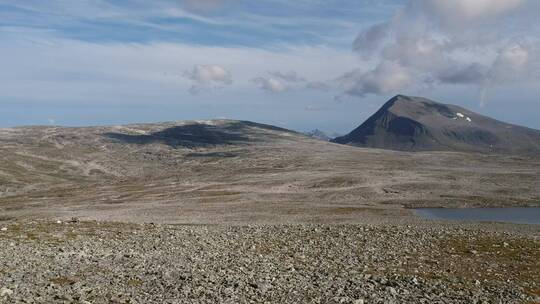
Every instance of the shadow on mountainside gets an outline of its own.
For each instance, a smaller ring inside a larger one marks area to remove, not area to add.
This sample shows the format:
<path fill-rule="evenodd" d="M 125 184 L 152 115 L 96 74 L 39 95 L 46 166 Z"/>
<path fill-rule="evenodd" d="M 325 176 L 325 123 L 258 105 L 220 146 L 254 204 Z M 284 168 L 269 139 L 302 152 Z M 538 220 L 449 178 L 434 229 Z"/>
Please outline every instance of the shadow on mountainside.
<path fill-rule="evenodd" d="M 183 147 L 188 148 L 224 145 L 230 145 L 239 144 L 255 140 L 245 135 L 248 131 L 246 126 L 239 126 L 235 124 L 217 126 L 206 124 L 189 124 L 191 125 L 176 126 L 146 135 L 134 135 L 110 132 L 103 135 L 107 137 L 123 143 L 134 144 L 147 144 L 160 143 L 165 144 L 173 148 Z"/>
<path fill-rule="evenodd" d="M 263 141 L 271 136 L 267 131 L 294 132 L 289 130 L 269 125 L 255 123 L 247 121 L 237 121 L 217 125 L 196 123 L 172 127 L 146 135 L 135 134 L 137 135 L 111 132 L 104 133 L 104 136 L 119 142 L 131 144 L 145 144 L 160 143 L 165 144 L 173 148 L 177 148 L 181 147 L 188 148 L 203 147 L 223 145 L 234 145 L 246 143 Z M 260 136 L 253 136 L 258 134 Z"/>

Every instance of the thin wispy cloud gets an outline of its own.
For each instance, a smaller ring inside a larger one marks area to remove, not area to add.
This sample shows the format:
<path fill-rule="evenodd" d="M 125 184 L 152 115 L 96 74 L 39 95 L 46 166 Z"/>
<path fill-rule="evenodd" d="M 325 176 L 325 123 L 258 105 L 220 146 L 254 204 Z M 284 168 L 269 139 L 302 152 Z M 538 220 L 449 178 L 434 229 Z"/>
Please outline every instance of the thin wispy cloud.
<path fill-rule="evenodd" d="M 67 2 L 59 0 L 43 1 L 16 1 L 0 0 L 0 15 L 4 25 L 23 26 L 34 28 L 51 28 L 57 30 L 59 34 L 71 38 L 95 41 L 136 41 L 140 42 L 171 41 L 186 43 L 255 46 L 271 47 L 277 44 L 294 42 L 313 44 L 328 44 L 341 43 L 343 47 L 347 44 L 360 23 L 358 16 L 337 16 L 325 13 L 325 8 L 335 9 L 335 3 L 327 2 L 314 4 L 275 1 L 261 2 L 255 5 L 248 0 L 228 1 L 209 0 L 185 1 L 162 0 L 150 1 L 129 0 L 121 2 L 106 0 L 86 0 Z M 364 6 L 361 3 L 347 7 L 351 11 L 361 11 Z"/>
<path fill-rule="evenodd" d="M 269 74 L 278 79 L 280 79 L 286 82 L 294 83 L 305 82 L 306 80 L 305 78 L 300 75 L 295 71 L 290 71 L 284 72 L 278 71 L 274 71 Z"/>

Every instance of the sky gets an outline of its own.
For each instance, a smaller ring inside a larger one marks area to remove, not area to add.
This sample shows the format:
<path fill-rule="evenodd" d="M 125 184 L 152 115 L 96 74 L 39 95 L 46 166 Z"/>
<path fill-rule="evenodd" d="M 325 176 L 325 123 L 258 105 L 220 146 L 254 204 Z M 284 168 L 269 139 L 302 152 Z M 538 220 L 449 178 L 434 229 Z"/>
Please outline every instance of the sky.
<path fill-rule="evenodd" d="M 220 118 L 250 120 L 302 131 L 316 129 L 344 134 L 360 124 L 392 96 L 402 94 L 427 97 L 440 102 L 455 104 L 504 121 L 540 129 L 540 22 L 540 1 L 532 0 L 186 0 L 0 0 L 0 127 L 27 125 L 62 125 L 67 126 L 112 125 L 131 123 Z"/>

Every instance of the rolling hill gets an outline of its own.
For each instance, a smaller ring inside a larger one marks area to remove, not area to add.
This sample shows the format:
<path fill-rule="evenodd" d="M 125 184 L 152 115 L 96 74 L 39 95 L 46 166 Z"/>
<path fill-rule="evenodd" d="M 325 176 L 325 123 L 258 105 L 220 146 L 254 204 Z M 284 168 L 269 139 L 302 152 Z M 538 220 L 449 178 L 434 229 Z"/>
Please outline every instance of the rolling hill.
<path fill-rule="evenodd" d="M 412 216 L 404 207 L 427 206 L 507 206 L 536 205 L 540 202 L 539 159 L 510 155 L 434 152 L 406 152 L 359 148 L 318 140 L 296 132 L 268 125 L 245 121 L 225 120 L 207 120 L 72 128 L 66 127 L 37 126 L 0 129 L 0 221 L 20 218 L 89 219 L 130 222 L 181 223 L 201 224 L 218 223 L 363 222 Z"/>

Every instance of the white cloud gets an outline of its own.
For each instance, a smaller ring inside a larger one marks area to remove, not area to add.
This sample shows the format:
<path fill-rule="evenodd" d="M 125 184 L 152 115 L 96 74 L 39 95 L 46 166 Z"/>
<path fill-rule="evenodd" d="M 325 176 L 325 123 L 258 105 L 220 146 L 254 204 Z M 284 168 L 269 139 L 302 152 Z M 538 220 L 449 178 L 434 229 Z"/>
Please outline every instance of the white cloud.
<path fill-rule="evenodd" d="M 268 76 L 262 76 L 251 79 L 260 89 L 274 93 L 281 92 L 294 88 L 298 88 L 298 83 L 302 83 L 306 82 L 306 78 L 300 75 L 295 71 L 282 72 L 280 71 L 275 71 L 271 72 L 267 72 Z"/>
<path fill-rule="evenodd" d="M 215 47 L 199 46 L 176 43 L 97 43 L 58 38 L 51 32 L 25 30 L 22 32 L 14 30 L 10 35 L 0 28 L 0 32 L 4 38 L 0 40 L 0 47 L 3 56 L 0 56 L 0 80 L 2 84 L 2 99 L 76 104 L 106 102 L 113 104 L 127 103 L 144 104 L 155 99 L 186 103 L 191 101 L 188 95 L 190 88 L 196 91 L 203 84 L 213 87 L 228 87 L 227 91 L 219 92 L 228 96 L 223 102 L 245 102 L 229 96 L 247 94 L 260 94 L 254 86 L 252 79 L 260 77 L 262 71 L 294 71 L 302 77 L 318 81 L 338 76 L 357 61 L 355 55 L 346 50 L 337 50 L 324 47 L 299 47 L 283 46 L 279 51 L 242 47 Z M 212 65 L 223 68 L 194 68 L 193 63 L 208 63 L 209 57 L 213 59 Z M 225 71 L 232 75 L 230 79 Z M 333 57 L 332 61 L 324 60 Z M 325 71 L 324 76 L 319 72 Z M 232 85 L 227 84 L 234 80 Z M 203 90 L 208 87 L 203 85 Z"/>
<path fill-rule="evenodd" d="M 471 24 L 485 21 L 485 20 L 498 17 L 511 12 L 516 9 L 526 1 L 522 0 L 454 0 L 450 1 L 446 0 L 415 0 L 410 2 L 408 9 L 413 11 L 420 10 L 421 13 L 435 20 L 442 25 L 462 28 Z"/>
<path fill-rule="evenodd" d="M 342 77 L 341 80 L 344 85 L 346 93 L 350 95 L 363 96 L 367 94 L 383 94 L 392 93 L 403 89 L 412 82 L 412 77 L 407 69 L 397 63 L 386 61 L 384 61 L 373 70 L 366 73 L 362 73 L 358 71 L 354 71 L 347 74 Z"/>
<path fill-rule="evenodd" d="M 269 77 L 258 77 L 253 79 L 253 82 L 261 89 L 274 93 L 282 92 L 288 89 L 288 88 L 284 83 L 279 80 L 275 78 Z"/>
<path fill-rule="evenodd" d="M 526 72 L 528 67 L 530 67 L 532 51 L 530 47 L 517 43 L 512 43 L 501 49 L 497 57 L 492 66 L 490 73 L 490 77 L 493 82 L 502 83 L 508 80 L 512 80 L 520 77 L 522 73 Z"/>
<path fill-rule="evenodd" d="M 232 84 L 232 77 L 230 72 L 224 68 L 218 65 L 196 65 L 193 70 L 185 73 L 186 77 L 201 84 L 209 84 L 216 83 L 228 85 Z"/>
<path fill-rule="evenodd" d="M 367 58 L 373 54 L 382 44 L 387 37 L 388 36 L 391 24 L 388 22 L 384 22 L 382 23 L 373 25 L 358 35 L 353 44 L 353 49 L 356 50 L 361 51 L 361 54 Z"/>
<path fill-rule="evenodd" d="M 231 73 L 226 69 L 218 65 L 197 65 L 190 71 L 185 71 L 184 76 L 194 82 L 194 85 L 189 89 L 190 93 L 195 94 L 199 93 L 204 90 L 207 90 L 222 87 L 227 85 L 231 85 L 233 82 Z"/>
<path fill-rule="evenodd" d="M 540 28 L 536 24 L 534 16 L 527 12 L 527 8 L 534 9 L 534 3 L 523 0 L 410 0 L 393 18 L 367 28 L 358 35 L 353 46 L 365 64 L 375 64 L 368 73 L 351 72 L 340 78 L 349 95 L 362 96 L 369 94 L 400 93 L 396 91 L 410 86 L 420 88 L 426 85 L 433 86 L 444 84 L 476 85 L 482 90 L 494 85 L 504 85 L 515 81 L 530 82 L 538 78 L 536 71 L 540 68 L 538 52 Z"/>
<path fill-rule="evenodd" d="M 465 66 L 453 66 L 443 70 L 438 74 L 436 76 L 438 80 L 445 83 L 454 84 L 482 84 L 486 78 L 489 71 L 487 66 L 482 65 L 477 63 L 473 63 Z"/>

